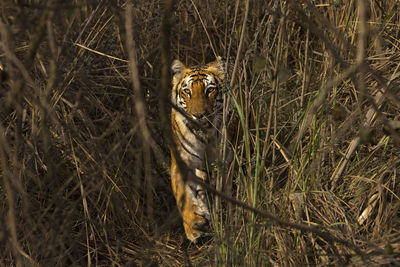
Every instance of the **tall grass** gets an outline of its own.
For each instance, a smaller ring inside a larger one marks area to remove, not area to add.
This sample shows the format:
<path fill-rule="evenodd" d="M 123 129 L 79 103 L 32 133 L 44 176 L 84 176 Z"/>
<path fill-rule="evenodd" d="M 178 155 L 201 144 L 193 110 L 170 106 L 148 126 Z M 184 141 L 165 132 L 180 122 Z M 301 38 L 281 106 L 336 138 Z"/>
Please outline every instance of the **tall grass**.
<path fill-rule="evenodd" d="M 396 265 L 400 262 L 399 129 L 400 4 L 395 0 L 372 1 L 176 1 L 169 16 L 164 1 L 64 1 L 5 1 L 0 2 L 0 181 L 0 263 L 5 266 L 157 265 L 170 266 L 365 265 Z M 167 62 L 176 57 L 189 65 L 213 61 L 218 54 L 226 58 L 229 74 L 224 88 L 226 100 L 225 120 L 230 122 L 227 131 L 235 136 L 234 140 L 224 139 L 220 159 L 210 165 L 211 185 L 219 192 L 209 191 L 213 209 L 212 230 L 208 239 L 197 245 L 186 241 L 169 182 L 169 130 L 165 87 L 168 80 Z"/>

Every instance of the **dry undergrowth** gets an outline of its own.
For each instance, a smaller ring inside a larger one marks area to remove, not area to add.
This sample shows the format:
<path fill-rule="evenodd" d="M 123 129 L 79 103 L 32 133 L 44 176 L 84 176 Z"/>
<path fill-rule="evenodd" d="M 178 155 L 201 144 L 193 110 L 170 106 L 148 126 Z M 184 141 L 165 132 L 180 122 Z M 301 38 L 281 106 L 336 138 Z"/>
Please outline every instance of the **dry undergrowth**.
<path fill-rule="evenodd" d="M 372 1 L 199 1 L 187 0 L 174 2 L 171 15 L 162 1 L 133 1 L 131 6 L 122 1 L 21 1 L 5 0 L 0 3 L 0 215 L 0 264 L 4 266 L 71 266 L 94 265 L 188 266 L 343 265 L 400 265 L 399 177 L 400 173 L 400 2 L 394 0 Z M 226 91 L 245 131 L 235 148 L 235 166 L 221 173 L 222 165 L 216 164 L 212 186 L 224 192 L 216 196 L 210 191 L 215 204 L 212 236 L 197 246 L 186 241 L 169 183 L 168 119 L 165 88 L 168 81 L 167 62 L 176 57 L 190 65 L 212 61 L 218 54 L 227 59 L 233 81 L 227 81 Z"/>

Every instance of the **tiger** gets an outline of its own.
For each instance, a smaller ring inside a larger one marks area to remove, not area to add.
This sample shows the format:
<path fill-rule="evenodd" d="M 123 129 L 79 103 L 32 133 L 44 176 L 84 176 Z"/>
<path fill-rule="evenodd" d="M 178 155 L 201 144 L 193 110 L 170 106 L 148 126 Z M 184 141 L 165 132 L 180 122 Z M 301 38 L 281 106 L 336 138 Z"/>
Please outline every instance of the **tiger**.
<path fill-rule="evenodd" d="M 223 83 L 225 75 L 223 60 L 219 57 L 214 61 L 204 65 L 188 67 L 179 60 L 173 60 L 171 67 L 173 73 L 171 98 L 172 106 L 171 114 L 172 144 L 176 150 L 171 149 L 171 185 L 182 220 L 187 239 L 195 243 L 200 236 L 208 229 L 211 218 L 208 200 L 205 188 L 194 179 L 190 179 L 191 174 L 207 183 L 207 167 L 206 163 L 208 147 L 220 134 L 220 129 L 222 125 L 223 101 Z M 183 171 L 178 165 L 178 158 L 185 164 L 187 171 Z"/>

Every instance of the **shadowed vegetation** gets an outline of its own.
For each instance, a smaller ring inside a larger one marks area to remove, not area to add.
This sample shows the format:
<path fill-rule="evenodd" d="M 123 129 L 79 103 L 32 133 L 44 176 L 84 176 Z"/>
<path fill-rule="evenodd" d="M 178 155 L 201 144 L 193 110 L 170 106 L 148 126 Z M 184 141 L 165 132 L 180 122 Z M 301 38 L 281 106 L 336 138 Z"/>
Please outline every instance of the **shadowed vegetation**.
<path fill-rule="evenodd" d="M 3 0 L 0 4 L 0 245 L 0 264 L 6 266 L 157 266 L 179 266 L 358 265 L 395 265 L 400 263 L 400 112 L 400 2 L 395 0 L 369 1 L 210 1 L 175 1 L 170 15 L 163 1 L 101 1 L 71 0 L 67 1 Z M 161 90 L 169 79 L 167 66 L 176 57 L 189 66 L 213 61 L 217 56 L 223 56 L 227 62 L 229 76 L 224 87 L 229 106 L 240 120 L 237 127 L 243 130 L 234 146 L 227 141 L 222 144 L 233 151 L 233 164 L 222 164 L 224 156 L 210 167 L 211 185 L 223 194 L 208 191 L 213 207 L 212 232 L 204 242 L 196 245 L 186 240 L 169 181 L 169 93 Z"/>

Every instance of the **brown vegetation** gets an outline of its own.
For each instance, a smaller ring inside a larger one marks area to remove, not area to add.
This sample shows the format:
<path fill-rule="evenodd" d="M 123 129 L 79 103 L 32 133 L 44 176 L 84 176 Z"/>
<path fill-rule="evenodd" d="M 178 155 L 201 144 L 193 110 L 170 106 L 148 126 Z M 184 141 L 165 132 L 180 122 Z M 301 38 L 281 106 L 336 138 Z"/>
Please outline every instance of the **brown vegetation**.
<path fill-rule="evenodd" d="M 0 4 L 0 260 L 1 266 L 72 266 L 93 265 L 188 266 L 343 265 L 400 265 L 400 133 L 400 2 L 393 0 L 373 1 L 282 1 L 172 1 L 172 11 L 165 7 L 170 1 L 81 1 L 3 0 Z M 169 182 L 168 117 L 168 65 L 171 59 L 178 58 L 189 65 L 213 61 L 217 55 L 225 56 L 233 79 L 226 83 L 226 95 L 232 98 L 244 132 L 233 152 L 237 167 L 225 170 L 217 163 L 209 192 L 215 204 L 210 238 L 198 246 L 186 241 Z"/>

